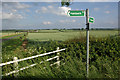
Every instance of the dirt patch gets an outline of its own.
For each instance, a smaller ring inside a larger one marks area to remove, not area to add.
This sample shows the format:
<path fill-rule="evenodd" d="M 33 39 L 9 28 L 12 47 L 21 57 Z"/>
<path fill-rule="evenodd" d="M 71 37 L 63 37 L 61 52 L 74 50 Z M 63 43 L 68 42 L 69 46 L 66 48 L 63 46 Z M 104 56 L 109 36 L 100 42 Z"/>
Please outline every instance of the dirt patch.
<path fill-rule="evenodd" d="M 22 44 L 22 46 L 24 49 L 25 50 L 26 50 L 28 42 L 28 41 L 29 40 L 25 39 Z"/>

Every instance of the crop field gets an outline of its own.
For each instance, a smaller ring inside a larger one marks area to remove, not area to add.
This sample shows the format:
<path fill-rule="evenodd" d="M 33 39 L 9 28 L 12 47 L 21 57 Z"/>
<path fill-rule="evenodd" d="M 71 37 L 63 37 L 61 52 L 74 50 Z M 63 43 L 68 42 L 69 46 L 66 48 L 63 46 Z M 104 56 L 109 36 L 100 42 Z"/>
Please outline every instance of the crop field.
<path fill-rule="evenodd" d="M 62 41 L 75 37 L 79 36 L 80 32 L 71 32 L 73 33 L 69 32 L 58 32 L 56 33 L 29 33 L 28 38 L 28 39 L 35 40 L 39 40 L 43 41 L 54 40 Z"/>
<path fill-rule="evenodd" d="M 52 40 L 63 41 L 73 38 L 84 36 L 86 36 L 86 31 L 73 30 L 69 30 L 63 31 L 62 32 L 57 30 L 42 30 L 44 31 L 39 31 L 39 33 L 29 33 L 28 38 L 28 39 L 32 40 L 36 40 L 45 41 Z M 118 33 L 118 31 L 116 30 L 93 30 L 91 31 L 90 32 L 90 36 L 100 38 L 101 37 L 105 37 L 115 35 L 119 34 Z"/>
<path fill-rule="evenodd" d="M 27 61 L 19 62 L 18 68 L 21 68 L 27 66 L 31 64 L 37 63 L 38 65 L 35 66 L 24 70 L 17 73 L 16 74 L 19 79 L 19 77 L 26 78 L 30 77 L 41 78 L 86 78 L 86 31 L 78 30 L 40 30 L 37 32 L 29 32 L 27 35 L 26 33 L 22 35 L 4 42 L 2 44 L 2 62 L 4 63 L 10 61 L 12 61 L 14 57 L 18 57 L 18 59 L 20 59 L 37 55 L 42 54 L 48 52 L 55 51 L 57 47 L 60 47 L 60 49 L 66 48 L 66 50 L 62 52 L 60 52 L 60 59 L 64 59 L 64 60 L 59 67 L 59 68 L 56 67 L 57 65 L 50 67 L 49 64 L 53 62 L 46 62 L 42 64 L 39 64 L 39 62 L 47 59 L 51 57 L 51 56 L 55 56 L 57 54 L 54 54 L 42 57 L 39 57 L 35 59 L 31 59 Z M 90 33 L 90 55 L 89 78 L 118 78 L 120 73 L 119 66 L 118 62 L 120 61 L 120 52 L 119 48 L 120 42 L 120 38 L 118 35 L 118 31 L 116 30 L 91 30 Z M 3 75 L 14 70 L 13 64 L 9 64 L 2 67 L 2 73 Z M 7 76 L 3 76 L 3 78 L 11 77 L 15 75 L 10 74 L 12 75 Z M 62 63 L 66 63 L 63 66 Z M 42 68 L 46 66 L 46 69 Z"/>

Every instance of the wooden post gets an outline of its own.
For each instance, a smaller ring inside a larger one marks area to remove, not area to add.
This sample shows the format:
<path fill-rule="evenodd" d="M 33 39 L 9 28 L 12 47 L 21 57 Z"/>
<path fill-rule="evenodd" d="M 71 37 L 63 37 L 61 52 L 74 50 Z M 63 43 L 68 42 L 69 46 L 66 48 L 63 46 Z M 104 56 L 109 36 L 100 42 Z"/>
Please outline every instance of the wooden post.
<path fill-rule="evenodd" d="M 14 57 L 14 61 L 16 61 L 14 64 L 14 70 L 16 70 L 17 72 L 18 68 L 18 62 L 16 60 L 19 58 L 15 57 Z M 18 73 L 14 73 L 14 77 L 17 77 Z"/>
<path fill-rule="evenodd" d="M 57 53 L 58 59 L 57 57 L 58 67 L 60 66 L 60 61 L 59 56 L 60 56 L 59 52 Z M 59 50 L 59 47 L 57 47 L 57 50 Z"/>

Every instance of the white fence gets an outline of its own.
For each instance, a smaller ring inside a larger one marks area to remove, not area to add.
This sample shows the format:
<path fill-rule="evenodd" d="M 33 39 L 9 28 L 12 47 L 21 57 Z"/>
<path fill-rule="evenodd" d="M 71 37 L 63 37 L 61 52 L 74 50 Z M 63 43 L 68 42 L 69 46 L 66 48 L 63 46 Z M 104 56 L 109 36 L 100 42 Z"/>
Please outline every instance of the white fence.
<path fill-rule="evenodd" d="M 18 72 L 23 70 L 34 66 L 38 64 L 39 63 L 32 64 L 28 66 L 18 69 L 18 62 L 19 62 L 31 59 L 44 56 L 55 53 L 57 53 L 57 56 L 50 58 L 46 60 L 45 61 L 50 61 L 54 59 L 58 59 L 56 60 L 58 61 L 52 64 L 49 65 L 51 66 L 57 64 L 59 68 L 60 64 L 60 57 L 58 56 L 60 56 L 59 52 L 66 50 L 66 48 L 62 49 L 58 49 L 60 48 L 58 46 L 56 51 L 46 53 L 33 56 L 21 59 L 17 59 L 17 56 L 16 58 L 15 56 L 13 61 L 5 62 L 7 63 L 2 63 L 1 62 L 0 67 L 10 64 L 14 63 L 14 68 L 15 70 L 8 73 L 6 73 L 3 75 L 1 76 L 7 76 L 14 73 L 18 73 Z M 41 61 L 39 64 L 43 63 L 44 61 Z M 45 68 L 45 67 L 44 66 L 44 68 Z"/>

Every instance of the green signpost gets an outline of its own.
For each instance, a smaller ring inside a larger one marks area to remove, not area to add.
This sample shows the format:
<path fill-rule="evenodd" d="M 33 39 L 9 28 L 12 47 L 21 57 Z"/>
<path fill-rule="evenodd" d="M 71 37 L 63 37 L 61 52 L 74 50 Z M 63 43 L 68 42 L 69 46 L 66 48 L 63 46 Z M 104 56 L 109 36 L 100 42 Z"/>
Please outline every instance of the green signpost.
<path fill-rule="evenodd" d="M 81 17 L 85 17 L 85 10 L 69 10 L 67 14 L 70 16 L 76 16 L 77 18 L 77 16 Z"/>
<path fill-rule="evenodd" d="M 89 23 L 94 23 L 94 18 L 93 17 L 89 17 L 89 9 L 85 9 L 87 10 L 70 10 L 66 13 L 70 16 L 75 17 L 85 17 L 86 15 L 86 35 L 87 41 L 86 39 L 87 43 L 87 46 L 86 44 L 87 49 L 87 53 L 86 51 L 87 55 L 87 63 L 86 61 L 87 68 L 86 66 L 87 72 L 87 77 L 89 77 Z"/>
<path fill-rule="evenodd" d="M 89 17 L 89 23 L 94 23 L 94 18 L 93 17 Z"/>

